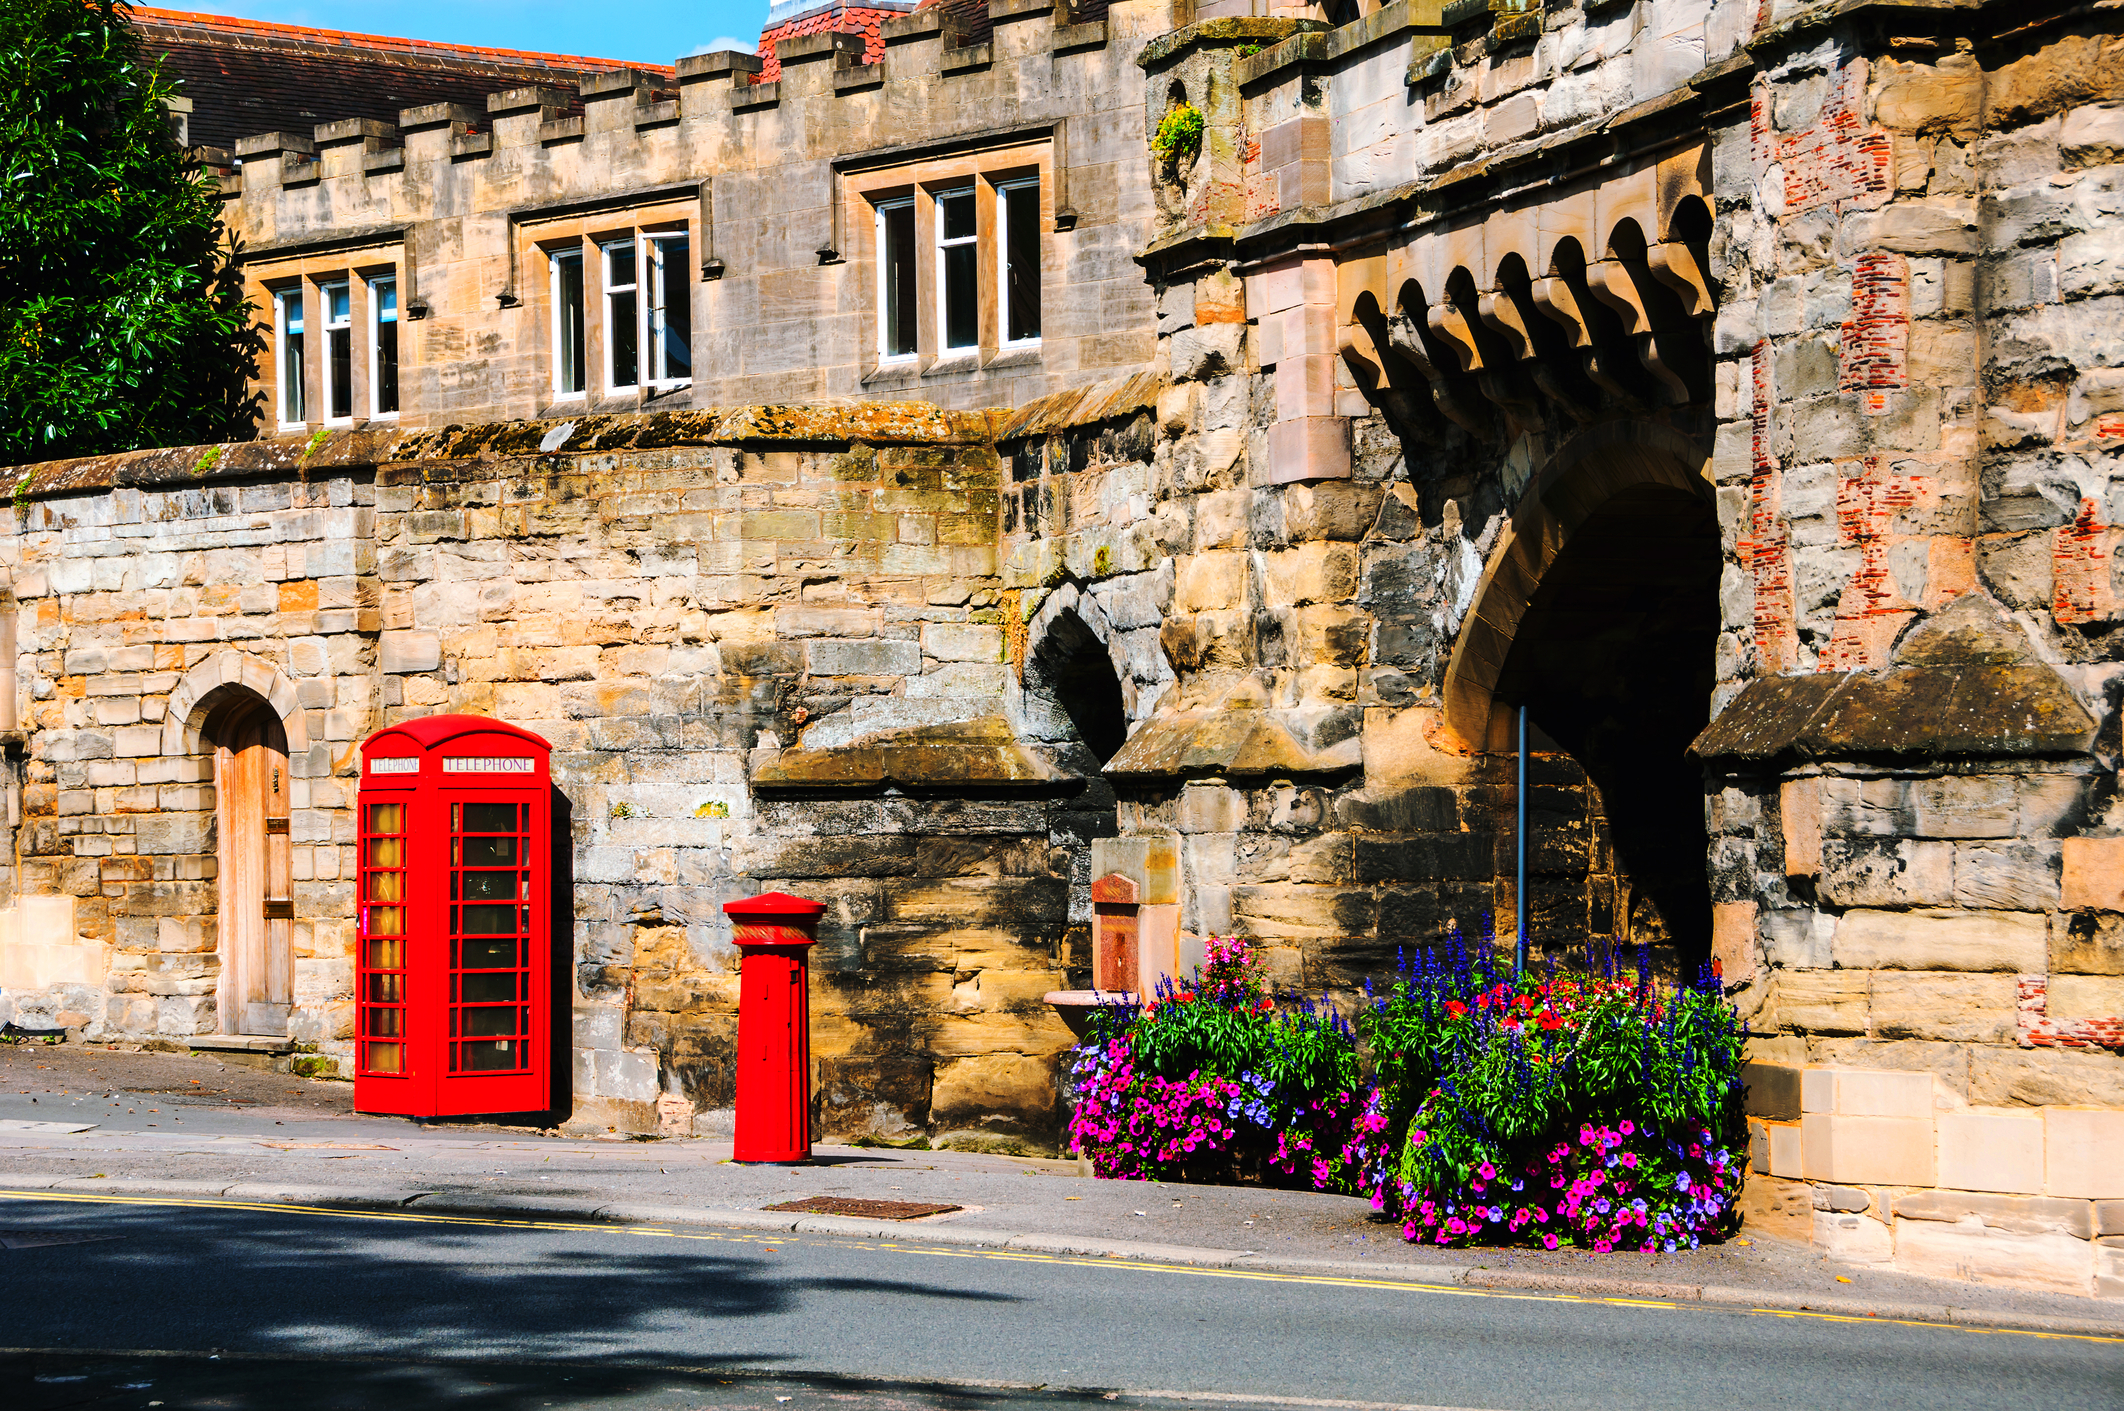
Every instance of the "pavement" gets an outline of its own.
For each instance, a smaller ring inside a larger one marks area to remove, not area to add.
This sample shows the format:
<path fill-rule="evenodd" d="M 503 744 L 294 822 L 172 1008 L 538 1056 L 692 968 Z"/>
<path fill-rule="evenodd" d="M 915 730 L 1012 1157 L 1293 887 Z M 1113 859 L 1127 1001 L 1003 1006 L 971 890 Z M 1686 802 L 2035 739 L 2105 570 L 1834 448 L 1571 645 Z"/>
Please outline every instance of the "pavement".
<path fill-rule="evenodd" d="M 22 1202 L 173 1201 L 199 1208 L 392 1211 L 415 1216 L 781 1232 L 966 1249 L 1406 1283 L 1438 1288 L 1535 1291 L 1575 1297 L 1814 1312 L 1932 1324 L 2124 1338 L 2124 1308 L 2107 1302 L 1838 1265 L 1813 1251 L 1785 1183 L 1758 1180 L 1742 1235 L 1722 1245 L 1673 1254 L 1416 1249 L 1360 1199 L 1305 1192 L 1093 1180 L 1078 1161 L 821 1144 L 805 1167 L 736 1166 L 727 1139 L 584 1138 L 506 1126 L 429 1122 L 353 1113 L 351 1084 L 303 1079 L 204 1056 L 32 1043 L 0 1047 L 0 1199 Z M 813 1196 L 955 1204 L 959 1211 L 906 1222 L 772 1212 L 763 1207 Z"/>

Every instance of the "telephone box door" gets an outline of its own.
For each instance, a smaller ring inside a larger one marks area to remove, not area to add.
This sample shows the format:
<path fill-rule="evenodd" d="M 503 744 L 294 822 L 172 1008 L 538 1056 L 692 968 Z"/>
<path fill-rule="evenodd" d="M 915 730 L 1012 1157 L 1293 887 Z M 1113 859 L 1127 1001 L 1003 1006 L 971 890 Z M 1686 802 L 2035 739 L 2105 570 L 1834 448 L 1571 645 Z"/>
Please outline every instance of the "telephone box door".
<path fill-rule="evenodd" d="M 431 1116 L 545 1111 L 552 1102 L 551 1020 L 553 997 L 549 745 L 529 732 L 482 717 L 438 715 L 382 730 L 366 741 L 359 804 L 360 887 L 357 918 L 357 1110 Z"/>

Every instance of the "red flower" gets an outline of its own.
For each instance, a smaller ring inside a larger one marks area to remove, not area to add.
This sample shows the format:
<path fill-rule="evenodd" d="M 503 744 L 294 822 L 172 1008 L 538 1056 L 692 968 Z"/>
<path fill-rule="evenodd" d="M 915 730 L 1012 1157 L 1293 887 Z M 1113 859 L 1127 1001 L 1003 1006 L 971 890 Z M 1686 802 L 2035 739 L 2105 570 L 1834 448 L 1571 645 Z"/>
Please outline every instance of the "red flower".
<path fill-rule="evenodd" d="M 1539 1017 L 1539 1024 L 1542 1029 L 1552 1031 L 1563 1026 L 1563 1019 L 1554 1012 L 1544 1009 Z"/>
<path fill-rule="evenodd" d="M 1465 1016 L 1468 1011 L 1466 1005 L 1456 1000 L 1449 1000 L 1444 1004 L 1449 1018 L 1456 1020 Z"/>

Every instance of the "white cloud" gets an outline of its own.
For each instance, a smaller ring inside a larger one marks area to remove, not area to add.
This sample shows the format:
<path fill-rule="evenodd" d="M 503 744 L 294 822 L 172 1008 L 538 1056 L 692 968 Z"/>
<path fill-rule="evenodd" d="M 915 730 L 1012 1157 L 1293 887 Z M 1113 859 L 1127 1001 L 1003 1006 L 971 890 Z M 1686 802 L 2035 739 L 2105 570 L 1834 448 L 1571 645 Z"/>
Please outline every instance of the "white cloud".
<path fill-rule="evenodd" d="M 689 51 L 694 55 L 703 54 L 723 50 L 730 50 L 748 53 L 754 52 L 757 47 L 757 41 L 749 41 L 729 36 L 720 36 Z"/>

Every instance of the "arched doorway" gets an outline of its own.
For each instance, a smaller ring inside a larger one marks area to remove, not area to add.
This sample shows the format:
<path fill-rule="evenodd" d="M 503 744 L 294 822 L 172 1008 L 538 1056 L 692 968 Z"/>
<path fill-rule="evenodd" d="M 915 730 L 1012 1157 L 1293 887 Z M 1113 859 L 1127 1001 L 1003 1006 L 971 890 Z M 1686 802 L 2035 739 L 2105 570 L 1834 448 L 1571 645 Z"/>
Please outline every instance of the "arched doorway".
<path fill-rule="evenodd" d="M 1516 707 L 1525 705 L 1536 758 L 1530 820 L 1530 929 L 1537 944 L 1573 944 L 1587 932 L 1672 946 L 1685 963 L 1709 955 L 1711 916 L 1702 776 L 1686 749 L 1708 721 L 1720 621 L 1721 538 L 1711 488 L 1698 472 L 1702 452 L 1664 427 L 1625 423 L 1595 428 L 1554 458 L 1516 511 L 1508 538 L 1494 555 L 1447 673 L 1447 715 L 1458 731 L 1498 756 L 1510 752 Z M 1593 795 L 1581 843 L 1543 848 L 1544 826 L 1552 841 L 1567 834 L 1570 791 L 1589 787 Z M 1574 926 L 1543 922 L 1544 888 L 1552 895 L 1580 890 L 1587 902 Z"/>
<path fill-rule="evenodd" d="M 287 737 L 278 715 L 264 699 L 241 687 L 224 687 L 224 698 L 208 713 L 202 733 L 213 744 L 216 797 L 218 896 L 217 916 L 219 972 L 217 1007 L 219 1033 L 285 1037 L 293 999 L 291 869 L 289 825 L 290 774 Z"/>

